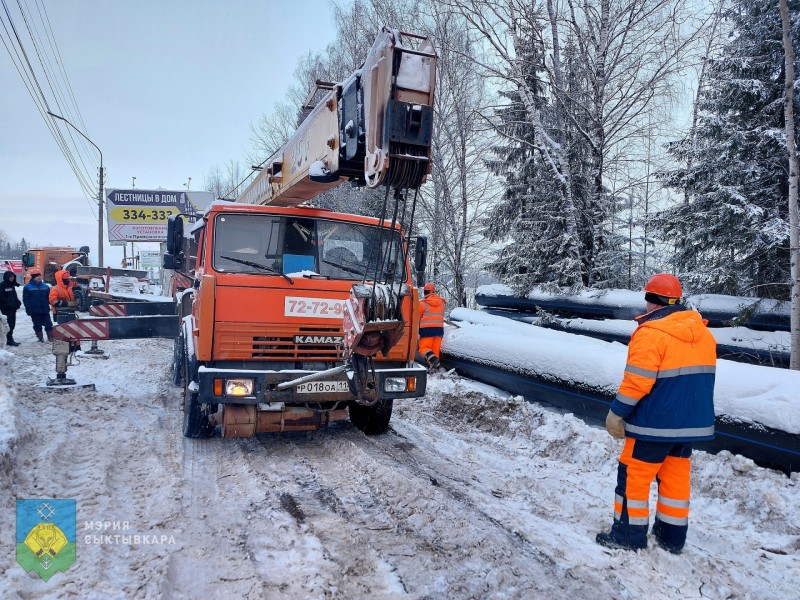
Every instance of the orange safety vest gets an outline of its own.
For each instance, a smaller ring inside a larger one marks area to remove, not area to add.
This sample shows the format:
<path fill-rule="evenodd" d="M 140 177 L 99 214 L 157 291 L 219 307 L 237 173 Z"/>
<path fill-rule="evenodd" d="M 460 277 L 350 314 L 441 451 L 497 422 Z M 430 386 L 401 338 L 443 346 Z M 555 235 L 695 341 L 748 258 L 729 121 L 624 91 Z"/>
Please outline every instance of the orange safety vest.
<path fill-rule="evenodd" d="M 444 332 L 444 317 L 446 302 L 443 298 L 433 291 L 422 299 L 420 305 L 421 310 L 420 327 L 420 337 L 438 336 L 442 336 Z"/>

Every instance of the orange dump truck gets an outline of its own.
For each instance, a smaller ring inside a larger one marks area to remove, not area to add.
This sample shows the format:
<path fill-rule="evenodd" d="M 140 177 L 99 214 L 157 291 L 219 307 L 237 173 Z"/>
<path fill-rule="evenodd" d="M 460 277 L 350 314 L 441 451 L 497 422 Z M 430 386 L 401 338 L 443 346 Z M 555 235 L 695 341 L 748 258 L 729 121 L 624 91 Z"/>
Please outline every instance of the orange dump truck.
<path fill-rule="evenodd" d="M 28 271 L 32 268 L 38 269 L 41 273 L 44 281 L 52 285 L 55 285 L 54 276 L 57 271 L 72 266 L 89 266 L 89 246 L 83 246 L 79 248 L 50 246 L 27 249 L 23 256 L 24 280 L 27 284 L 30 278 Z"/>

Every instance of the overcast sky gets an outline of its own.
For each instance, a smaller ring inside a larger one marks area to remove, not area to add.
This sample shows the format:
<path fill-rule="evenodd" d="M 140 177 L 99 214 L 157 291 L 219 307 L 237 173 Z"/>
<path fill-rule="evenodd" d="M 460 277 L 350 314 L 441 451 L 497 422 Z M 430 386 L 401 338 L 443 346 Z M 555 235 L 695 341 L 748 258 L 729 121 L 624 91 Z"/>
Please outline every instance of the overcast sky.
<path fill-rule="evenodd" d="M 215 167 L 240 158 L 250 149 L 250 126 L 286 95 L 298 58 L 311 51 L 321 51 L 335 37 L 329 0 L 138 0 L 132 3 L 119 0 L 28 0 L 21 5 L 34 16 L 32 26 L 42 23 L 39 12 L 44 6 L 84 125 L 84 132 L 103 152 L 107 188 L 130 188 L 134 176 L 136 189 L 184 190 L 190 176 L 192 189 L 201 189 L 206 175 Z M 95 258 L 97 242 L 97 200 L 90 202 L 49 131 L 4 46 L 0 48 L 0 226 L 14 241 L 22 237 L 40 244 L 89 245 Z M 8 2 L 15 28 L 19 29 L 30 60 L 37 64 L 36 51 L 27 35 L 18 7 Z M 94 191 L 97 185 L 98 155 L 90 146 L 83 153 Z M 117 267 L 123 251 L 105 243 L 104 263 Z M 0 36 L 7 43 L 9 22 L 1 12 Z M 48 98 L 52 98 L 45 78 L 39 80 Z M 59 106 L 51 104 L 50 110 L 59 114 Z M 42 30 L 42 45 L 50 51 Z M 69 119 L 80 128 L 77 118 Z"/>

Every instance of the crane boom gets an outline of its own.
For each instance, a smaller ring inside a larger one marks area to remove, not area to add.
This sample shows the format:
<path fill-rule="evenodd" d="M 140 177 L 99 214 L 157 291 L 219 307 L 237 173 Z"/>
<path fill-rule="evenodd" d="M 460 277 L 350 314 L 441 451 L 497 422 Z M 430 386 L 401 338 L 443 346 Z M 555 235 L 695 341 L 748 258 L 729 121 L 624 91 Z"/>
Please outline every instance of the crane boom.
<path fill-rule="evenodd" d="M 237 199 L 239 203 L 285 206 L 295 206 L 309 200 L 349 179 L 373 188 L 382 184 L 397 189 L 417 189 L 430 171 L 429 165 L 437 55 L 427 37 L 384 28 L 378 35 L 362 67 L 340 83 L 326 85 L 328 90 L 288 141 L 263 163 L 265 167 Z"/>

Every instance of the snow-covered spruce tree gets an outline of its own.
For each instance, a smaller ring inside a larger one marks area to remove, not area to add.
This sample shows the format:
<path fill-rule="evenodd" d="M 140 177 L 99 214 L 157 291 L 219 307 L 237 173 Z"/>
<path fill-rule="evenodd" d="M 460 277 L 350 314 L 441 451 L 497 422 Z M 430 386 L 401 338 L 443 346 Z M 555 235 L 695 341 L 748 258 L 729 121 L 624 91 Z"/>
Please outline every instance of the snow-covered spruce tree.
<path fill-rule="evenodd" d="M 731 39 L 719 56 L 710 61 L 705 86 L 701 93 L 695 136 L 671 144 L 669 152 L 686 166 L 663 174 L 665 182 L 672 188 L 685 192 L 686 201 L 657 215 L 654 224 L 659 237 L 675 247 L 674 263 L 689 290 L 729 294 L 771 297 L 784 299 L 788 297 L 789 267 L 788 185 L 783 106 L 784 61 L 780 14 L 776 0 L 736 0 L 726 16 L 732 27 Z M 800 2 L 790 2 L 795 48 L 800 40 Z"/>
<path fill-rule="evenodd" d="M 522 296 L 534 285 L 577 287 L 585 283 L 581 277 L 582 266 L 575 250 L 578 244 L 567 227 L 563 181 L 559 181 L 554 174 L 554 170 L 542 148 L 544 143 L 537 135 L 537 128 L 530 120 L 530 106 L 525 106 L 518 89 L 500 92 L 507 103 L 496 111 L 500 141 L 491 149 L 496 158 L 488 160 L 487 165 L 492 172 L 504 179 L 504 193 L 487 220 L 486 236 L 492 241 L 506 243 L 497 256 L 486 268 Z M 518 38 L 524 42 L 516 49 L 525 71 L 525 87 L 534 103 L 543 127 L 553 132 L 558 129 L 559 139 L 568 139 L 556 117 L 557 112 L 544 96 L 541 82 L 542 52 L 531 32 L 523 31 Z"/>

